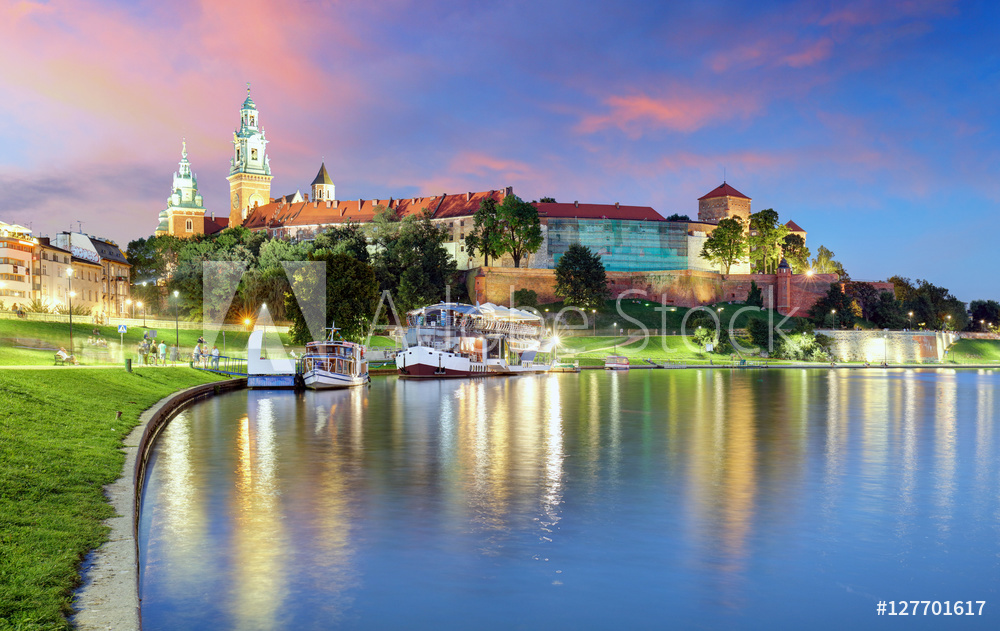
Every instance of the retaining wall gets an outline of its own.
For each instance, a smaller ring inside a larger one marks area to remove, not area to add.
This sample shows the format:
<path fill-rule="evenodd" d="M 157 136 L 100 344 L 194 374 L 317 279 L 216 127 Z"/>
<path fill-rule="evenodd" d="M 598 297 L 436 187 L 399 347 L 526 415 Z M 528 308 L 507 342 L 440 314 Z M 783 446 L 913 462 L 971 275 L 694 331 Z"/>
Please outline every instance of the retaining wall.
<path fill-rule="evenodd" d="M 840 361 L 867 361 L 874 364 L 879 364 L 886 360 L 889 364 L 908 363 L 932 363 L 942 361 L 946 350 L 958 339 L 958 334 L 950 332 L 918 331 L 892 331 L 870 330 L 860 331 L 828 330 L 816 330 L 833 339 L 832 354 Z"/>

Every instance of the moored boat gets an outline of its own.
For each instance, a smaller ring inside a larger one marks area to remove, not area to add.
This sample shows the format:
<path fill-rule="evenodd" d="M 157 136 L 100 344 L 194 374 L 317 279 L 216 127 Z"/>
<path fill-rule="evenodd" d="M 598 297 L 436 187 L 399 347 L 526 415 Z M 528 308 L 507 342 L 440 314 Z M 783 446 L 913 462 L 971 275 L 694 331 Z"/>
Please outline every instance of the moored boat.
<path fill-rule="evenodd" d="M 629 370 L 629 361 L 627 357 L 616 355 L 611 355 L 605 358 L 605 369 L 610 370 Z"/>
<path fill-rule="evenodd" d="M 365 357 L 365 347 L 360 344 L 340 339 L 336 328 L 332 328 L 326 341 L 307 343 L 305 353 L 302 358 L 304 383 L 307 388 L 320 389 L 346 388 L 366 384 L 369 380 L 368 363 Z"/>
<path fill-rule="evenodd" d="M 439 303 L 407 313 L 406 348 L 397 352 L 395 358 L 397 369 L 401 378 L 426 378 L 473 377 L 547 372 L 550 368 L 554 349 L 554 341 L 541 339 L 544 329 L 542 318 L 529 312 L 490 304 L 479 306 L 457 303 Z"/>

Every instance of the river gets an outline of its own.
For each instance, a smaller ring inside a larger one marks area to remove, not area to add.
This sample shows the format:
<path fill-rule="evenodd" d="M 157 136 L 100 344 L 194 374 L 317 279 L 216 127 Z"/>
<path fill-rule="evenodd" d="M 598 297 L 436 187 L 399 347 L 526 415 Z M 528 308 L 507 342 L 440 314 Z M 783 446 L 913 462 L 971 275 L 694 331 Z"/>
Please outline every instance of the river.
<path fill-rule="evenodd" d="M 816 629 L 928 627 L 996 628 L 1000 582 L 1000 459 L 996 391 L 1000 372 L 966 370 L 641 370 L 422 382 L 377 377 L 370 388 L 326 392 L 242 391 L 195 404 L 173 420 L 158 439 L 150 461 L 140 519 L 140 574 L 143 630 L 208 629 Z M 875 608 L 880 600 L 985 601 L 983 615 L 881 619 Z"/>

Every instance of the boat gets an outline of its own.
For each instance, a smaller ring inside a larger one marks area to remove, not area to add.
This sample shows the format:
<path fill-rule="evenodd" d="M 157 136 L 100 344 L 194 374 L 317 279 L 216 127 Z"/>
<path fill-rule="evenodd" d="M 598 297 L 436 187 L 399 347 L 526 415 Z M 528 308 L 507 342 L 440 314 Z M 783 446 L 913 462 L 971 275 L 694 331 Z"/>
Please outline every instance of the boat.
<path fill-rule="evenodd" d="M 340 337 L 336 327 L 328 329 L 330 333 L 325 341 L 307 343 L 305 353 L 302 357 L 303 383 L 309 389 L 325 389 L 344 388 L 362 385 L 369 382 L 368 363 L 365 357 L 365 348 L 362 344 L 346 341 Z"/>
<path fill-rule="evenodd" d="M 580 372 L 579 361 L 569 361 L 565 360 L 554 363 L 549 372 L 565 372 L 576 373 Z"/>
<path fill-rule="evenodd" d="M 489 303 L 475 306 L 461 303 L 440 303 L 407 312 L 406 347 L 396 353 L 395 360 L 398 373 L 401 378 L 425 379 L 527 374 L 549 372 L 554 355 L 555 340 L 543 339 L 544 322 L 541 316 L 523 310 L 509 308 Z"/>
<path fill-rule="evenodd" d="M 616 355 L 611 355 L 605 358 L 605 370 L 629 370 L 629 362 L 628 357 Z"/>

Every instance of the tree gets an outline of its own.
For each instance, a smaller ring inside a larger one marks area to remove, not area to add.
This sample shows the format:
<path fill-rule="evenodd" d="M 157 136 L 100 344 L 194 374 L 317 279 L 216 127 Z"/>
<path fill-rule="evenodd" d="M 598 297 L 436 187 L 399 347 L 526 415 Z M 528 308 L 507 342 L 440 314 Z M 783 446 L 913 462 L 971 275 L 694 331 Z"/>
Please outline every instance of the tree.
<path fill-rule="evenodd" d="M 909 278 L 896 275 L 894 275 L 887 280 L 894 284 L 894 293 L 897 300 L 905 302 L 910 300 L 916 295 L 916 289 Z"/>
<path fill-rule="evenodd" d="M 315 249 L 327 249 L 333 252 L 349 254 L 361 262 L 370 263 L 370 256 L 368 245 L 368 239 L 360 226 L 354 223 L 349 223 L 343 226 L 331 227 L 315 236 L 314 245 Z M 398 221 L 393 221 L 396 212 L 392 211 L 392 218 L 384 214 L 385 224 L 393 224 L 394 229 L 398 225 Z M 393 228 L 382 232 L 393 232 Z"/>
<path fill-rule="evenodd" d="M 473 227 L 471 231 L 465 238 L 466 248 L 470 256 L 474 256 L 477 252 L 484 255 L 484 265 L 488 267 L 490 258 L 498 258 L 504 251 L 502 246 L 500 220 L 498 216 L 498 203 L 491 197 L 486 197 L 480 202 L 480 206 L 473 217 Z"/>
<path fill-rule="evenodd" d="M 731 266 L 747 257 L 747 243 L 742 220 L 737 216 L 720 220 L 717 226 L 707 238 L 700 253 L 702 257 L 720 266 L 723 274 L 728 275 Z"/>
<path fill-rule="evenodd" d="M 499 253 L 507 252 L 511 254 L 515 267 L 519 267 L 520 259 L 527 254 L 537 252 L 543 241 L 537 208 L 530 203 L 524 201 L 515 195 L 506 195 L 497 210 L 497 216 L 500 232 L 499 245 Z"/>
<path fill-rule="evenodd" d="M 680 214 L 674 213 L 666 218 L 667 221 L 683 221 L 687 222 L 691 221 L 689 216 L 685 214 Z"/>
<path fill-rule="evenodd" d="M 555 294 L 565 299 L 566 303 L 585 309 L 590 308 L 595 309 L 601 307 L 610 294 L 607 285 L 606 273 L 599 256 L 586 247 L 578 244 L 572 244 L 560 258 L 555 268 L 556 284 Z"/>
<path fill-rule="evenodd" d="M 879 296 L 880 293 L 871 283 L 859 282 L 844 283 L 844 287 L 846 294 L 856 301 L 861 311 L 861 315 L 864 319 L 871 320 L 874 310 L 880 299 Z"/>
<path fill-rule="evenodd" d="M 853 300 L 842 289 L 841 283 L 832 283 L 826 295 L 819 299 L 810 309 L 808 314 L 810 319 L 818 325 L 832 328 L 849 327 L 854 324 L 854 316 L 852 310 Z"/>
<path fill-rule="evenodd" d="M 967 328 L 970 330 L 981 331 L 997 326 L 1000 321 L 1000 303 L 993 300 L 974 300 L 969 303 L 969 310 L 971 313 L 971 320 Z"/>
<path fill-rule="evenodd" d="M 335 323 L 344 339 L 359 341 L 364 338 L 374 317 L 379 297 L 378 286 L 373 267 L 347 254 L 337 253 L 324 249 L 313 254 L 310 260 L 326 262 L 326 293 L 324 326 Z M 291 323 L 289 334 L 295 344 L 305 344 L 312 339 L 296 297 L 290 292 L 284 295 L 285 309 Z M 309 273 L 308 267 L 297 273 Z M 307 288 L 310 283 L 302 283 Z"/>
<path fill-rule="evenodd" d="M 554 197 L 542 197 L 539 201 L 539 203 L 557 203 Z"/>
<path fill-rule="evenodd" d="M 842 265 L 838 261 L 834 260 L 834 253 L 824 246 L 820 246 L 812 262 L 811 266 L 814 272 L 820 274 L 838 274 L 841 280 L 849 280 L 849 277 Z"/>
<path fill-rule="evenodd" d="M 373 264 L 380 289 L 393 291 L 397 296 L 397 305 L 406 311 L 445 299 L 445 286 L 454 283 L 457 265 L 443 246 L 447 236 L 446 229 L 435 226 L 430 220 L 430 214 L 425 212 L 420 218 L 408 217 L 394 226 L 394 235 L 380 239 L 380 247 L 373 257 Z"/>
<path fill-rule="evenodd" d="M 523 288 L 515 291 L 513 295 L 514 302 L 517 307 L 533 307 L 537 308 L 538 304 L 538 295 L 534 290 Z"/>
<path fill-rule="evenodd" d="M 763 298 L 761 290 L 755 281 L 751 280 L 751 282 L 745 305 L 752 306 L 763 307 Z"/>
<path fill-rule="evenodd" d="M 782 254 L 791 267 L 794 274 L 801 274 L 809 269 L 809 264 L 810 250 L 806 247 L 805 242 L 802 236 L 795 234 L 789 234 L 783 239 L 782 246 Z"/>
<path fill-rule="evenodd" d="M 904 328 L 908 326 L 908 318 L 902 303 L 895 298 L 893 292 L 884 290 L 878 293 L 877 300 L 874 305 L 869 319 L 879 328 L 898 329 Z"/>
<path fill-rule="evenodd" d="M 791 232 L 787 226 L 780 224 L 778 213 L 772 209 L 765 209 L 750 215 L 750 232 L 749 241 L 751 262 L 757 272 L 766 274 L 776 270 L 781 256 L 781 247 L 785 238 Z"/>

